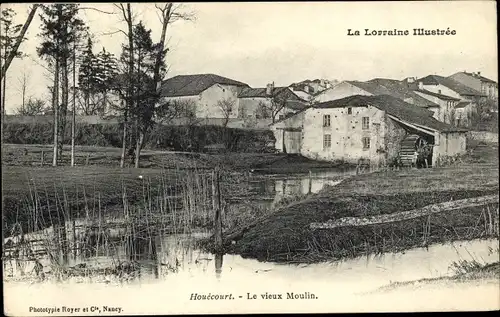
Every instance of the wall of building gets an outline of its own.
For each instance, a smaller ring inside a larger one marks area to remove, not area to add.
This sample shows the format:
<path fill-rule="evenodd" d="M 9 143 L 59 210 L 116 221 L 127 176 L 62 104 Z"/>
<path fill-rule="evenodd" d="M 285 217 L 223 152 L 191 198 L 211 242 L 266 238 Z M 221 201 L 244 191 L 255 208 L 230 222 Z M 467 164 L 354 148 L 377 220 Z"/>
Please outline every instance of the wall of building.
<path fill-rule="evenodd" d="M 303 129 L 303 138 L 301 154 L 312 159 L 333 161 L 334 160 L 343 160 L 349 162 L 356 162 L 360 159 L 369 159 L 373 164 L 386 156 L 377 149 L 384 148 L 386 141 L 384 137 L 386 132 L 385 115 L 383 111 L 371 106 L 365 107 L 352 107 L 352 114 L 348 114 L 348 108 L 319 109 L 315 108 L 311 108 L 305 111 Z M 370 118 L 369 130 L 362 130 L 362 117 Z M 331 135 L 331 148 L 324 148 L 324 135 Z M 330 115 L 330 119 L 331 123 L 329 127 L 323 127 L 323 121 L 324 115 Z M 363 149 L 363 140 L 364 136 L 370 138 L 370 149 Z"/>
<path fill-rule="evenodd" d="M 254 97 L 250 98 L 238 98 L 238 106 L 239 108 L 238 113 L 238 117 L 247 120 L 251 120 L 255 119 L 258 111 L 262 104 L 268 109 L 272 108 L 271 107 L 271 101 L 269 98 L 261 97 Z M 285 107 L 276 114 L 275 120 L 277 121 L 290 114 L 296 112 L 295 110 Z"/>
<path fill-rule="evenodd" d="M 439 85 L 422 85 L 423 89 L 436 93 L 442 94 L 448 96 L 460 99 L 463 99 L 461 95 L 454 91 L 443 85 L 437 84 Z"/>
<path fill-rule="evenodd" d="M 401 147 L 401 143 L 409 133 L 397 122 L 387 117 L 385 119 L 385 127 L 386 125 L 385 132 L 386 130 L 385 137 L 385 146 L 386 158 L 387 162 L 390 162 L 399 155 L 399 152 Z"/>
<path fill-rule="evenodd" d="M 434 112 L 433 117 L 438 120 L 449 124 L 451 122 L 452 114 L 454 107 L 457 102 L 455 101 L 443 100 L 437 97 L 416 91 L 414 92 L 430 101 L 431 101 L 439 105 L 439 108 L 430 108 L 428 109 Z"/>
<path fill-rule="evenodd" d="M 324 91 L 320 94 L 315 97 L 315 101 L 322 102 L 339 99 L 354 95 L 366 95 L 368 96 L 372 94 L 361 89 L 349 83 L 345 82 L 342 82 Z"/>
<path fill-rule="evenodd" d="M 195 107 L 196 118 L 224 118 L 225 116 L 223 110 L 218 106 L 218 102 L 226 99 L 234 101 L 234 109 L 229 118 L 237 118 L 238 116 L 239 101 L 237 97 L 240 88 L 237 86 L 215 84 L 198 95 L 192 96 L 166 97 L 162 98 L 162 102 L 171 101 L 173 100 L 186 103 L 186 105 L 191 104 Z"/>
<path fill-rule="evenodd" d="M 224 118 L 225 116 L 224 112 L 218 105 L 218 101 L 228 100 L 234 102 L 233 109 L 234 109 L 230 115 L 230 118 L 238 118 L 238 97 L 239 87 L 235 86 L 215 84 L 207 89 L 201 93 L 201 98 L 198 104 L 197 111 L 197 117 L 220 118 Z"/>
<path fill-rule="evenodd" d="M 305 111 L 297 114 L 284 120 L 275 123 L 270 126 L 270 128 L 274 135 L 276 140 L 275 145 L 275 149 L 280 152 L 284 152 L 283 145 L 283 138 L 284 136 L 283 131 L 287 129 L 290 130 L 301 130 L 300 135 L 300 149 L 302 148 L 302 144 L 304 136 L 303 132 L 303 128 L 305 113 Z M 292 138 L 296 137 L 296 135 L 288 134 Z M 285 144 L 288 142 L 286 140 Z"/>
<path fill-rule="evenodd" d="M 482 92 L 487 95 L 489 99 L 498 100 L 498 84 L 494 83 L 484 82 L 482 82 L 481 89 Z"/>
<path fill-rule="evenodd" d="M 433 150 L 433 165 L 440 157 L 449 156 L 453 156 L 458 154 L 462 154 L 466 153 L 466 133 L 462 132 L 442 132 L 440 133 L 436 133 L 435 144 Z"/>

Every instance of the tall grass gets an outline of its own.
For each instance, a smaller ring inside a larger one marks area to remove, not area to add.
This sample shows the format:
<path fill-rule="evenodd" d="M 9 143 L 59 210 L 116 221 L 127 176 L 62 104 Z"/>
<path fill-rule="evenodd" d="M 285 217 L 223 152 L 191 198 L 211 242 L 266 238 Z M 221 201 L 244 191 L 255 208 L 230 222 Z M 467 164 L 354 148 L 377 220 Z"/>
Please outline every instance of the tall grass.
<path fill-rule="evenodd" d="M 37 183 L 35 179 L 30 179 L 28 193 L 14 216 L 15 221 L 7 223 L 10 230 L 4 243 L 4 265 L 10 263 L 11 275 L 19 269 L 23 272 L 29 262 L 30 271 L 28 275 L 39 280 L 46 279 L 48 273 L 55 281 L 77 276 L 86 277 L 99 275 L 114 276 L 124 280 L 140 276 L 140 261 L 147 261 L 158 276 L 160 266 L 173 271 L 180 263 L 176 260 L 172 263 L 162 263 L 158 257 L 165 234 L 190 233 L 200 228 L 209 229 L 213 223 L 213 211 L 211 207 L 211 174 L 194 170 L 186 172 L 179 170 L 175 173 L 157 175 L 159 179 L 153 182 L 150 177 L 139 176 L 141 180 L 140 199 L 131 202 L 129 198 L 132 191 L 138 191 L 137 185 L 129 189 L 126 182 L 122 182 L 121 193 L 114 193 L 121 198 L 119 203 L 114 205 L 108 204 L 109 197 L 103 200 L 102 193 L 85 187 L 69 190 L 65 187 L 59 188 L 55 184 Z M 87 264 L 88 259 L 101 259 L 101 263 Z"/>

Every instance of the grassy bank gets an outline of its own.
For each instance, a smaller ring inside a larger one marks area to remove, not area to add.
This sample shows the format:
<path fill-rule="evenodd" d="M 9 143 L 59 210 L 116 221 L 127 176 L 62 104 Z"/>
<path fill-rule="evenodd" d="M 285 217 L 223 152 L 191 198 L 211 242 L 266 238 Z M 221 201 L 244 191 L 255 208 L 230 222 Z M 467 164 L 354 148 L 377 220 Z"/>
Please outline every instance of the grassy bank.
<path fill-rule="evenodd" d="M 263 260 L 297 262 L 311 262 L 357 256 L 369 253 L 379 253 L 397 251 L 444 241 L 463 240 L 492 236 L 491 217 L 498 219 L 498 203 L 487 206 L 466 208 L 398 222 L 361 226 L 346 226 L 329 229 L 312 229 L 308 226 L 314 222 L 323 222 L 349 217 L 361 218 L 416 209 L 429 205 L 454 200 L 497 194 L 499 189 L 498 180 L 498 145 L 481 145 L 471 151 L 470 155 L 464 157 L 447 167 L 415 170 L 383 171 L 353 177 L 334 187 L 326 188 L 316 194 L 309 195 L 301 200 L 282 207 L 269 216 L 263 218 L 242 230 L 234 230 L 227 235 L 234 237 L 235 243 L 227 240 L 229 252 Z"/>
<path fill-rule="evenodd" d="M 498 284 L 498 281 L 500 277 L 500 262 L 498 262 L 487 264 L 482 264 L 475 261 L 465 261 L 459 264 L 455 263 L 457 268 L 454 275 L 450 276 L 435 278 L 427 278 L 414 281 L 400 282 L 395 282 L 376 290 L 372 293 L 389 293 L 398 292 L 405 289 L 408 290 L 414 290 L 432 285 L 439 287 L 445 285 L 450 282 L 455 283 L 470 283 L 475 281 L 481 284 L 492 283 Z"/>
<path fill-rule="evenodd" d="M 143 150 L 141 154 L 141 167 L 157 169 L 212 169 L 217 165 L 224 169 L 243 172 L 251 171 L 267 173 L 306 173 L 310 170 L 338 167 L 343 164 L 336 162 L 326 162 L 316 161 L 297 155 L 288 155 L 280 153 L 241 153 L 233 152 L 212 154 L 153 150 Z M 51 145 L 37 145 L 3 144 L 3 166 L 36 167 L 41 166 L 43 151 L 44 166 L 51 166 L 53 153 Z M 76 164 L 79 168 L 86 165 L 114 168 L 119 166 L 121 154 L 121 148 L 90 146 L 77 146 L 75 150 Z M 60 165 L 65 166 L 70 165 L 70 148 L 65 146 Z M 127 166 L 132 167 L 132 162 L 128 161 Z"/>

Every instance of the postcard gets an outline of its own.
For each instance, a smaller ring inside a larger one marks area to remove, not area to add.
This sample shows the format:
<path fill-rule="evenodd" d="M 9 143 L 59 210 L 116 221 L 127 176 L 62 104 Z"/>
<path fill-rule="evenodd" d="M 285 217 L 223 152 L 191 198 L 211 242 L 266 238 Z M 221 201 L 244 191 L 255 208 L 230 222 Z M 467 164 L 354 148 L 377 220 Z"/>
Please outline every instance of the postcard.
<path fill-rule="evenodd" d="M 127 315 L 467 311 L 500 310 L 497 27 L 496 1 L 421 1 L 361 2 L 315 2 L 109 3 L 9 3 L 1 4 L 2 214 L 4 314 L 11 316 L 88 316 Z"/>

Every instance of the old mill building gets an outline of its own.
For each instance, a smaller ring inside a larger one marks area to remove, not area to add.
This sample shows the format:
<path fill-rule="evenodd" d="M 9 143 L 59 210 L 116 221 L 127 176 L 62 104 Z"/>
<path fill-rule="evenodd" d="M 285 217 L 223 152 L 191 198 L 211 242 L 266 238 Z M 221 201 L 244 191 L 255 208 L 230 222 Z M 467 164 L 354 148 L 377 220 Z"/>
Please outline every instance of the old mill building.
<path fill-rule="evenodd" d="M 344 98 L 315 104 L 282 120 L 270 125 L 276 139 L 276 149 L 282 152 L 291 153 L 299 153 L 304 156 L 312 159 L 333 161 L 340 160 L 347 162 L 359 162 L 360 159 L 369 160 L 370 164 L 378 165 L 389 163 L 398 157 L 402 160 L 407 160 L 415 151 L 426 153 L 426 159 L 429 165 L 435 165 L 443 157 L 464 153 L 466 149 L 466 130 L 448 125 L 433 118 L 433 112 L 389 95 L 368 96 L 364 95 L 355 95 Z"/>

